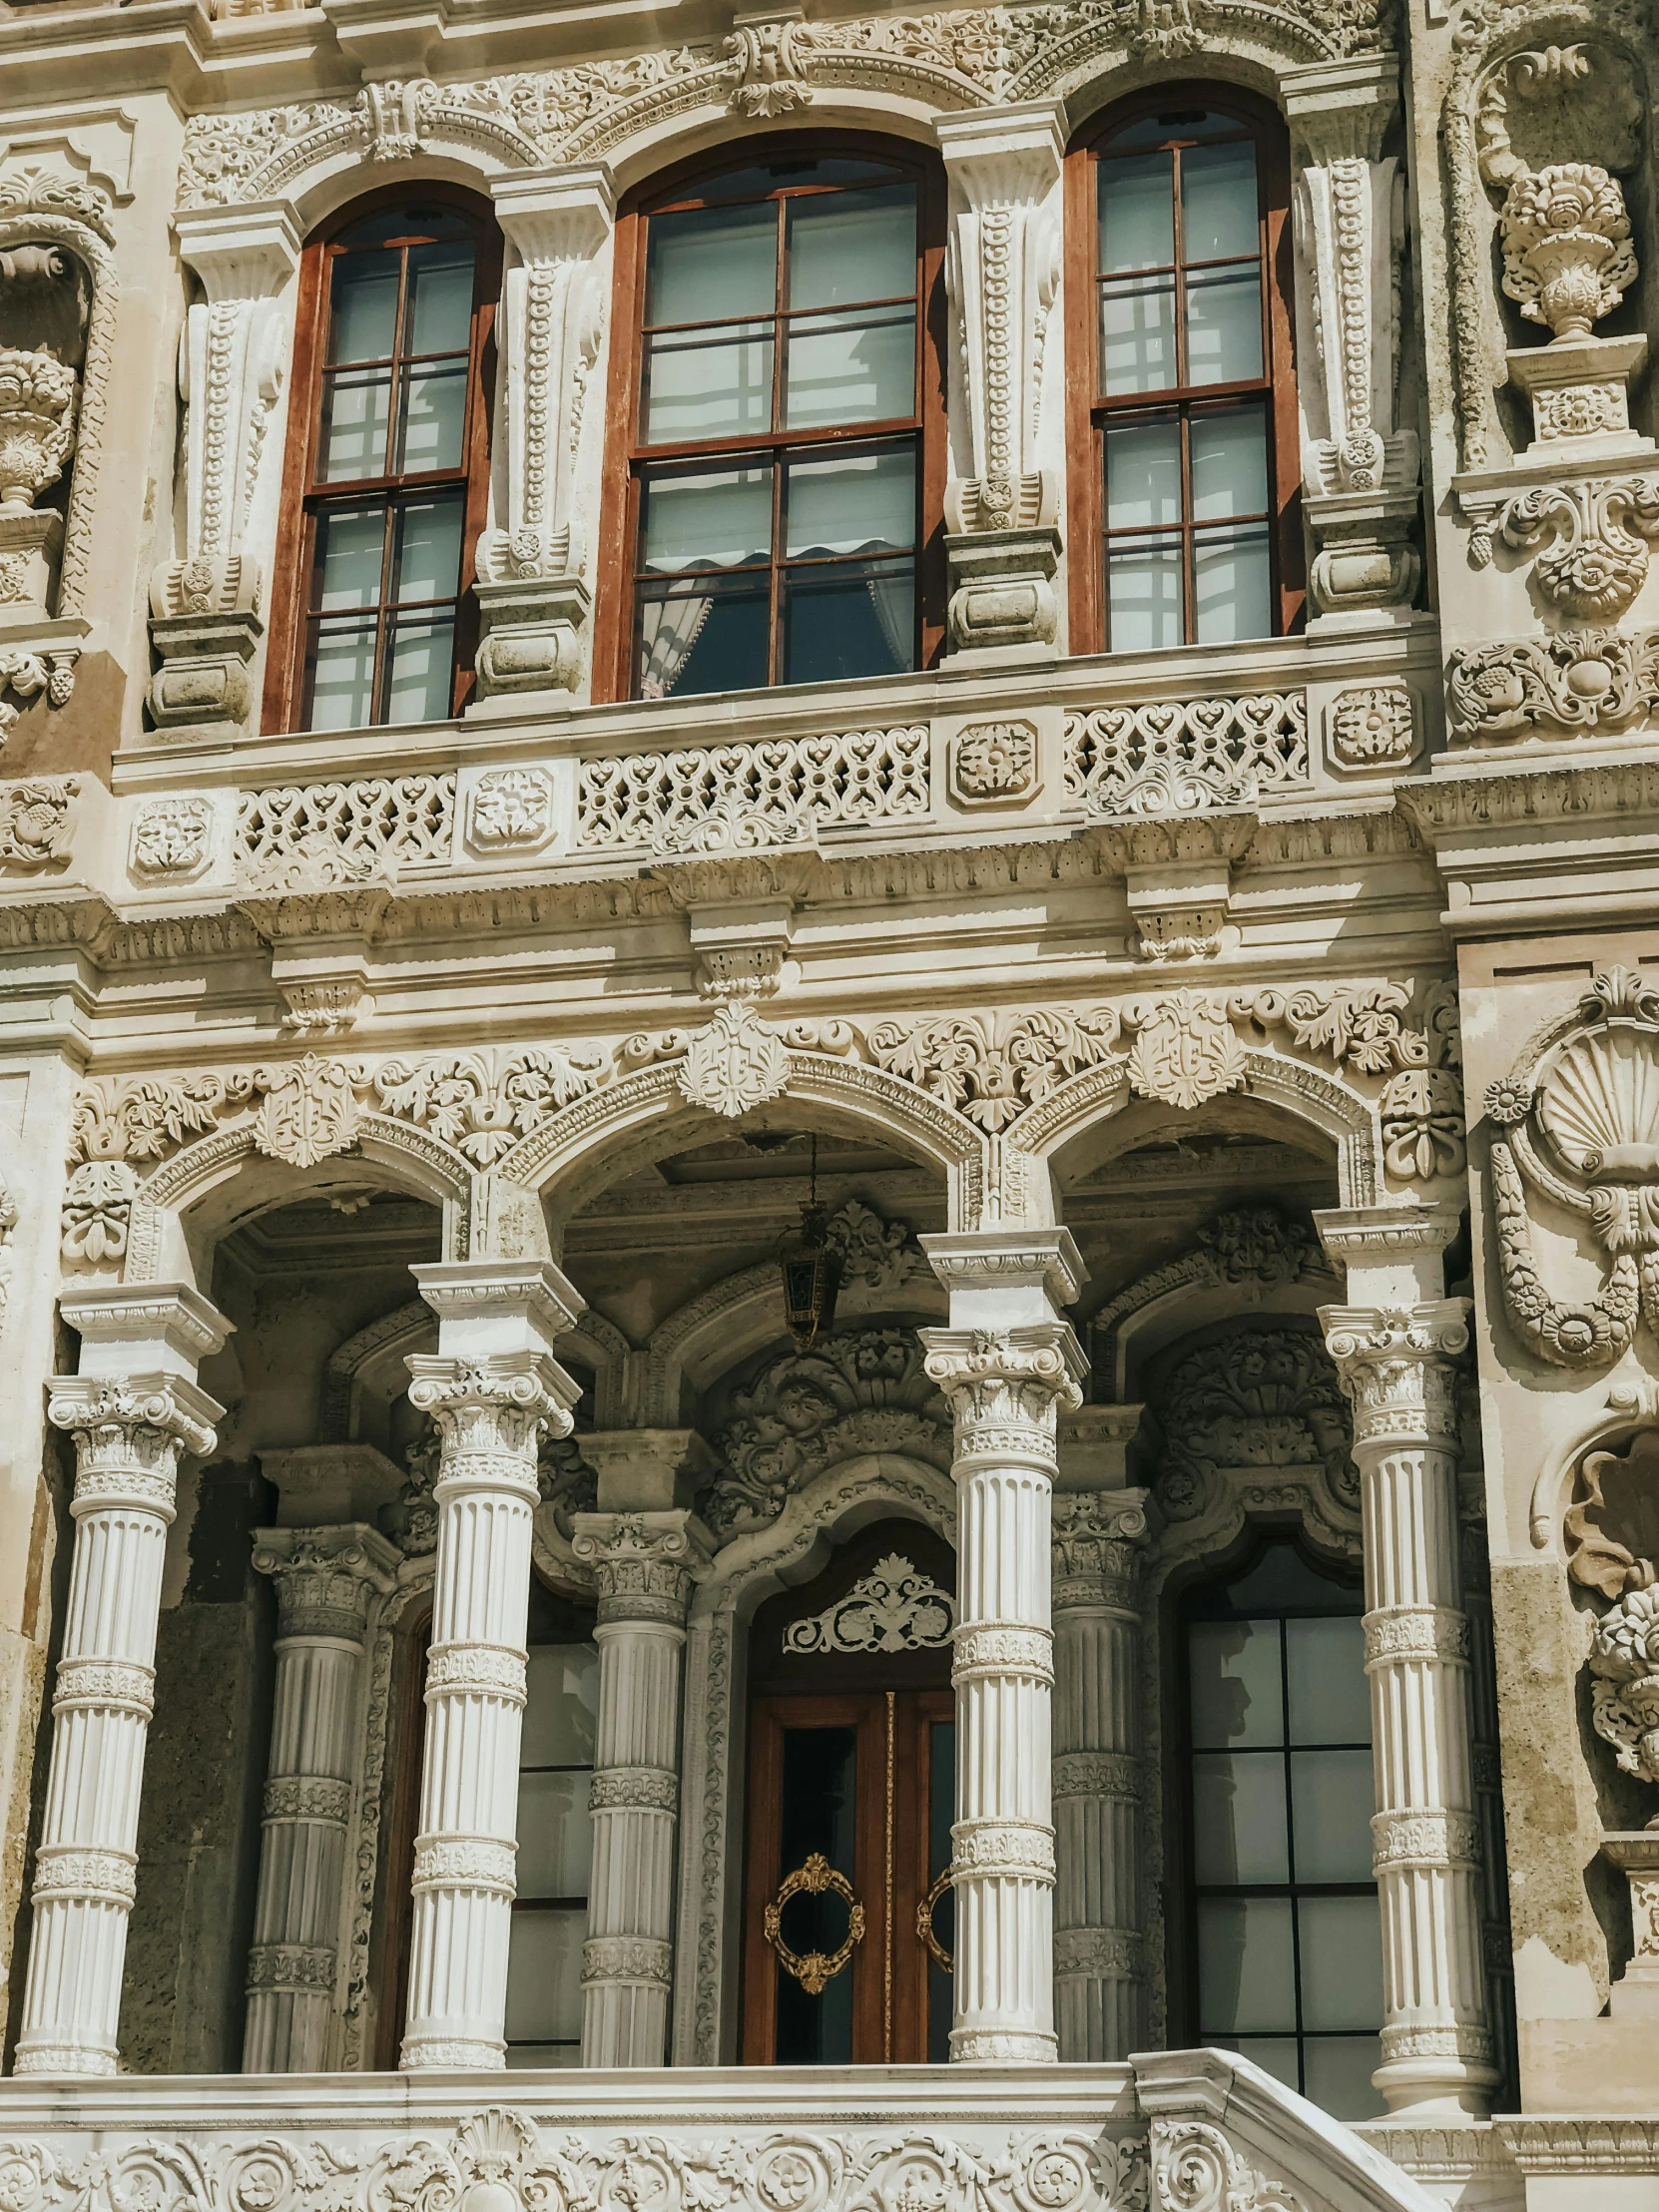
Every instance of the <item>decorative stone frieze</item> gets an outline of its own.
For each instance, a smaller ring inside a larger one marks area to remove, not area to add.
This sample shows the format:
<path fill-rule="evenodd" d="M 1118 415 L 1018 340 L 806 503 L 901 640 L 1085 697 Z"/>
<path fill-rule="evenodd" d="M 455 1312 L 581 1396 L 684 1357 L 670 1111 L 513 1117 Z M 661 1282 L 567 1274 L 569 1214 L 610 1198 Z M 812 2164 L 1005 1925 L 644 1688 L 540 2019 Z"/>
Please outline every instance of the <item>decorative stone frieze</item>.
<path fill-rule="evenodd" d="M 399 1554 L 376 1531 L 360 1524 L 314 1529 L 268 1528 L 257 1532 L 254 1566 L 275 1581 L 277 1605 L 275 1689 L 253 1940 L 249 1960 L 242 2068 L 248 2073 L 314 2072 L 328 2067 L 343 1910 L 347 1833 L 359 1752 L 361 1684 L 373 1600 L 394 1588 Z"/>
<path fill-rule="evenodd" d="M 598 1597 L 599 1692 L 592 1796 L 593 1854 L 589 1886 L 588 1936 L 583 1955 L 583 2063 L 592 2066 L 660 2066 L 665 2064 L 671 1977 L 681 1683 L 686 1612 L 695 1574 L 709 1562 L 707 1538 L 689 1512 L 669 1510 L 627 1513 L 576 1513 L 573 1551 L 593 1568 Z M 667 1446 L 664 1488 L 670 1495 L 685 1444 L 680 1432 L 657 1432 Z"/>
<path fill-rule="evenodd" d="M 34 1930 L 15 2064 L 17 2074 L 114 2075 L 129 1912 L 133 1901 L 140 1794 L 149 1724 L 164 1558 L 180 1458 L 211 1453 L 221 1408 L 194 1381 L 200 1359 L 221 1349 L 230 1327 L 198 1293 L 181 1285 L 151 1284 L 63 1302 L 63 1317 L 82 1337 L 80 1374 L 52 1380 L 47 1417 L 74 1437 L 78 1470 L 71 1507 L 75 1533 L 45 1811 L 35 1865 Z"/>
<path fill-rule="evenodd" d="M 414 1270 L 421 1295 L 439 1317 L 439 1351 L 409 1356 L 411 1404 L 431 1418 L 441 1440 L 433 1494 L 438 1516 L 425 1743 L 413 1886 L 408 2015 L 399 2064 L 407 2070 L 502 2066 L 527 1614 L 539 1439 L 571 1433 L 578 1386 L 552 1359 L 551 1344 L 576 1321 L 582 1302 L 548 1262 L 427 1263 Z"/>
<path fill-rule="evenodd" d="M 1454 1364 L 1467 1348 L 1469 1302 L 1436 1296 L 1442 1251 L 1458 1230 L 1458 1209 L 1445 1207 L 1329 1213 L 1316 1217 L 1332 1260 L 1347 1267 L 1350 1299 L 1374 1286 L 1389 1303 L 1322 1308 L 1326 1340 L 1354 1413 L 1353 1448 L 1360 1470 L 1367 1580 L 1367 1644 L 1379 1809 L 1373 1824 L 1382 1927 L 1383 1988 L 1382 2063 L 1376 2080 L 1392 2110 L 1426 2103 L 1479 2111 L 1497 2080 L 1484 1988 L 1468 1709 L 1467 1632 L 1460 1605 L 1456 1473 L 1458 1446 Z M 1402 1289 L 1413 1278 L 1419 1295 L 1407 1302 Z"/>
<path fill-rule="evenodd" d="M 740 853 L 813 843 L 820 830 L 885 823 L 926 814 L 930 808 L 928 731 L 925 724 L 585 761 L 581 767 L 577 803 L 577 844 L 584 852 L 635 848 L 666 856 Z"/>
<path fill-rule="evenodd" d="M 1659 629 L 1630 632 L 1570 629 L 1542 637 L 1509 639 L 1456 649 L 1447 661 L 1447 733 L 1456 745 L 1509 745 L 1532 738 L 1560 739 L 1586 734 L 1615 734 L 1650 722 L 1659 703 Z"/>
<path fill-rule="evenodd" d="M 1067 711 L 1064 736 L 1065 785 L 1068 795 L 1082 802 L 1087 819 L 1251 807 L 1265 793 L 1301 787 L 1309 782 L 1306 699 L 1301 692 L 1223 698 L 1199 698 Z"/>
<path fill-rule="evenodd" d="M 400 869 L 447 866 L 452 853 L 456 793 L 455 773 L 278 787 L 243 793 L 239 800 L 234 852 L 240 883 L 250 890 L 309 890 L 394 876 Z"/>

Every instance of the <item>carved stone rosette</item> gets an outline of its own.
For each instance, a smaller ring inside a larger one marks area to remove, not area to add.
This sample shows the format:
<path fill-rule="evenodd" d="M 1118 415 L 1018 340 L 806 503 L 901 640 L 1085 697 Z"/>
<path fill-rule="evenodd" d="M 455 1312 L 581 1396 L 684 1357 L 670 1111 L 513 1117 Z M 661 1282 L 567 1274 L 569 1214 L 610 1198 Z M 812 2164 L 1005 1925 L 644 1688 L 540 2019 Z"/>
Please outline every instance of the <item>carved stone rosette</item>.
<path fill-rule="evenodd" d="M 1400 1308 L 1333 1306 L 1320 1309 L 1327 1344 L 1354 1411 L 1354 1455 L 1361 1471 L 1367 1594 L 1365 1633 L 1380 1810 L 1372 1821 L 1382 1930 L 1383 1987 L 1382 2063 L 1375 2080 L 1392 2108 L 1428 2105 L 1482 2110 L 1497 2079 L 1485 2007 L 1468 1694 L 1469 1630 L 1459 1599 L 1455 1363 L 1467 1346 L 1469 1301 L 1440 1298 Z M 1424 1245 L 1450 1232 L 1426 1223 Z M 1388 1234 L 1383 1210 L 1377 1211 L 1375 1237 Z M 1364 1254 L 1364 1229 L 1345 1248 Z"/>
<path fill-rule="evenodd" d="M 574 1318 L 580 1304 L 546 1264 L 514 1261 L 423 1265 L 416 1272 L 422 1295 L 440 1317 L 439 1354 L 409 1356 L 411 1403 L 437 1426 L 441 1453 L 433 1493 L 438 1511 L 432 1630 L 425 1694 L 427 1722 L 414 1867 L 408 2014 L 400 2061 L 403 2069 L 503 2066 L 510 1910 L 515 1890 L 517 1776 L 525 1687 L 527 1619 L 539 1440 L 571 1434 L 578 1388 L 547 1348 Z"/>
<path fill-rule="evenodd" d="M 599 1697 L 591 1804 L 593 1840 L 587 1939 L 583 1956 L 584 2014 L 582 2060 L 587 2066 L 659 2066 L 664 2064 L 672 1977 L 673 1881 L 678 1809 L 679 1726 L 686 1611 L 695 1571 L 707 1558 L 706 1541 L 691 1514 L 679 1509 L 638 1513 L 580 1513 L 574 1516 L 574 1551 L 593 1563 L 598 1593 Z"/>
<path fill-rule="evenodd" d="M 953 2060 L 989 2062 L 1053 2060 L 1058 2049 L 1053 2024 L 1053 1889 L 1055 1874 L 1051 1757 L 1052 1645 L 1049 1546 L 1057 1412 L 1080 1403 L 1081 1356 L 1069 1326 L 1054 1319 L 995 1329 L 924 1330 L 927 1373 L 951 1405 L 955 1423 L 954 1478 L 958 1493 L 959 1616 L 952 1673 L 957 1699 L 958 1817 L 953 1827 L 956 2016 L 950 2039 Z"/>
<path fill-rule="evenodd" d="M 249 1959 L 243 2069 L 246 2073 L 311 2072 L 329 2067 L 347 1837 L 356 1780 L 358 1717 L 371 1602 L 394 1588 L 398 1553 L 377 1531 L 359 1524 L 311 1529 L 261 1529 L 253 1562 L 276 1586 L 277 1609 L 275 1688 L 254 1936 Z"/>
<path fill-rule="evenodd" d="M 75 1437 L 77 1476 L 71 1510 L 76 1526 L 65 1636 L 54 1693 L 52 1757 L 32 1897 L 34 1928 L 15 2070 L 19 2074 L 114 2075 L 128 1921 L 134 1899 L 140 1795 L 155 1681 L 155 1653 L 167 1532 L 173 1520 L 179 1459 L 211 1453 L 221 1409 L 193 1381 L 196 1359 L 224 1342 L 225 1326 L 200 1297 L 166 1286 L 149 1286 L 142 1305 L 123 1292 L 64 1308 L 65 1318 L 83 1331 L 82 1375 L 53 1379 L 47 1417 Z M 124 1374 L 117 1364 L 123 1346 L 146 1364 Z"/>

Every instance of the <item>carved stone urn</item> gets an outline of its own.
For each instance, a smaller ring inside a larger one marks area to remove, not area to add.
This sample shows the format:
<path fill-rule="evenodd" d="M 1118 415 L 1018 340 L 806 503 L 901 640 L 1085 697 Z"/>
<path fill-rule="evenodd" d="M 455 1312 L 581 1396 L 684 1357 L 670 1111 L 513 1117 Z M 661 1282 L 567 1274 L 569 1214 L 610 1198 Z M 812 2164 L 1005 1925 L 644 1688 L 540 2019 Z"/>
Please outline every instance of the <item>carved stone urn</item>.
<path fill-rule="evenodd" d="M 1614 309 L 1638 273 L 1621 186 L 1603 169 L 1590 164 L 1560 164 L 1516 177 L 1500 216 L 1504 261 L 1503 287 L 1527 319 L 1545 322 L 1559 341 L 1589 336 L 1593 323 Z"/>
<path fill-rule="evenodd" d="M 57 481 L 75 446 L 74 417 L 77 381 L 74 369 L 45 351 L 0 347 L 0 507 L 11 510 L 31 508 L 37 496 Z"/>
<path fill-rule="evenodd" d="M 1594 1725 L 1598 1733 L 1612 1745 L 1620 1769 L 1646 1782 L 1659 1784 L 1659 1585 L 1650 1582 L 1632 1589 L 1596 1623 L 1590 1653 Z"/>

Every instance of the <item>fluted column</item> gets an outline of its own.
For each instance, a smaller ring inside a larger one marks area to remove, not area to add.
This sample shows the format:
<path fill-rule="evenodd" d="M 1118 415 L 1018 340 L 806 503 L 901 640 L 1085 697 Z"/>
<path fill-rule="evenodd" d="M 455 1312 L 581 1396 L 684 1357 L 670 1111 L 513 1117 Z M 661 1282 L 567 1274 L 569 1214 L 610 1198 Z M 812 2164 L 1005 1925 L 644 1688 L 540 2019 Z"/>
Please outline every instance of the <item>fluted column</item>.
<path fill-rule="evenodd" d="M 179 1459 L 211 1453 L 222 1408 L 195 1383 L 198 1361 L 222 1346 L 229 1326 L 199 1294 L 182 1284 L 115 1288 L 62 1308 L 65 1320 L 82 1334 L 81 1373 L 51 1382 L 48 1418 L 74 1436 L 78 1469 L 71 1508 L 75 1533 L 64 1637 L 53 1704 L 53 1745 L 32 1899 L 33 1915 L 23 2021 L 14 2062 L 17 2074 L 113 2075 L 117 2069 L 117 2038 L 128 1923 L 135 1893 L 140 1798 L 155 1679 L 154 1663 L 167 1533 L 173 1520 Z"/>
<path fill-rule="evenodd" d="M 685 1619 L 695 1567 L 707 1559 L 706 1541 L 689 1511 L 576 1514 L 574 1550 L 594 1563 L 598 1593 L 599 1697 L 591 1803 L 593 1848 L 589 1893 L 589 1935 L 583 1950 L 583 2064 L 590 2066 L 661 2066 L 665 2061 L 672 1974 L 673 1891 Z"/>
<path fill-rule="evenodd" d="M 952 1672 L 956 1695 L 956 1816 L 952 1832 L 955 1905 L 955 2016 L 950 2038 L 952 2059 L 973 2062 L 1044 2061 L 1056 2057 L 1053 2011 L 1054 1829 L 1052 1817 L 1050 1536 L 1057 1411 L 1080 1402 L 1081 1351 L 1054 1306 L 1075 1296 L 1082 1269 L 1070 1236 L 1063 1232 L 935 1235 L 924 1240 L 928 1259 L 951 1293 L 951 1328 L 922 1331 L 927 1373 L 951 1403 L 955 1424 L 953 1476 L 958 1490 L 958 1618 Z"/>
<path fill-rule="evenodd" d="M 276 1528 L 259 1530 L 253 1563 L 275 1581 L 278 1617 L 274 1704 L 254 1936 L 249 1959 L 243 2069 L 247 2073 L 320 2071 L 328 2066 L 347 1838 L 359 1752 L 362 1671 L 371 1599 L 393 1589 L 399 1554 L 376 1531 L 362 1524 L 301 1530 Z"/>
<path fill-rule="evenodd" d="M 411 1270 L 440 1323 L 439 1352 L 409 1357 L 411 1402 L 438 1427 L 441 1459 L 433 1491 L 438 1517 L 419 1828 L 415 1846 L 408 2010 L 400 2063 L 404 2069 L 503 2067 L 510 1914 L 513 1901 L 519 1749 L 525 1690 L 527 1617 L 539 1439 L 570 1434 L 578 1387 L 552 1357 L 550 1346 L 574 1321 L 583 1303 L 549 1262 L 487 1261 L 431 1264 Z"/>
<path fill-rule="evenodd" d="M 1053 1779 L 1056 1836 L 1055 1972 L 1059 2054 L 1063 2060 L 1122 2060 L 1145 2046 L 1142 1748 L 1142 1629 L 1138 1594 L 1139 1542 L 1146 1535 L 1145 1490 L 1119 1489 L 1056 1496 L 1053 1528 L 1053 1609 L 1056 1674 Z"/>
<path fill-rule="evenodd" d="M 1378 1811 L 1372 1823 L 1381 1904 L 1384 2013 L 1378 2085 L 1391 2109 L 1483 2111 L 1496 2082 L 1482 1973 L 1478 1854 L 1470 1748 L 1467 1620 L 1460 1606 L 1456 1485 L 1455 1361 L 1467 1349 L 1469 1300 L 1441 1298 L 1441 1251 L 1457 1228 L 1455 1207 L 1343 1211 L 1317 1217 L 1330 1256 L 1348 1267 L 1348 1292 L 1375 1301 L 1321 1309 L 1326 1340 L 1354 1413 L 1354 1454 L 1361 1473 L 1366 1587 L 1366 1663 L 1371 1686 Z"/>

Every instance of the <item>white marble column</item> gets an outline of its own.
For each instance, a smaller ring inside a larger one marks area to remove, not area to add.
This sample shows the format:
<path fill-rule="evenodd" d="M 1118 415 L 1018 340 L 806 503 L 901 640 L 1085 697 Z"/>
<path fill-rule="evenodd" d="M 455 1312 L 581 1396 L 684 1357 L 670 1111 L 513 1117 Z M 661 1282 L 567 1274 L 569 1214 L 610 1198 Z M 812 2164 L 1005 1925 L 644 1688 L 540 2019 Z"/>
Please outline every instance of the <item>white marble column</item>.
<path fill-rule="evenodd" d="M 1142 1664 L 1138 1582 L 1140 1541 L 1147 1532 L 1144 1489 L 1114 1489 L 1057 1495 L 1053 1504 L 1053 1612 L 1055 1639 L 1054 1810 L 1056 1831 L 1055 1969 L 1059 2055 L 1066 2061 L 1121 2061 L 1146 2045 L 1143 1883 Z"/>
<path fill-rule="evenodd" d="M 1075 1297 L 1084 1273 L 1072 1239 L 1062 1231 L 930 1235 L 923 1249 L 951 1298 L 951 1327 L 921 1331 L 928 1374 L 951 1403 L 955 1424 L 953 1475 L 958 1492 L 958 1609 L 952 1677 L 956 1693 L 956 1820 L 953 1826 L 955 1915 L 955 2017 L 950 2040 L 953 2060 L 988 2063 L 1053 2060 L 1058 2050 L 1053 2024 L 1053 1923 L 1051 1506 L 1057 1411 L 1079 1403 L 1083 1359 L 1074 1334 L 1055 1309 Z"/>
<path fill-rule="evenodd" d="M 1328 1254 L 1347 1271 L 1351 1304 L 1320 1309 L 1328 1346 L 1354 1410 L 1354 1454 L 1361 1473 L 1366 1590 L 1366 1666 L 1370 1677 L 1378 1803 L 1373 1829 L 1382 1918 L 1384 2014 L 1378 2085 L 1392 2110 L 1483 2112 L 1496 2082 L 1482 1973 L 1478 1854 L 1470 1749 L 1467 1620 L 1459 1605 L 1455 1362 L 1467 1347 L 1469 1300 L 1444 1298 L 1441 1254 L 1458 1228 L 1455 1205 L 1332 1211 L 1316 1217 Z"/>
<path fill-rule="evenodd" d="M 83 1337 L 79 1374 L 51 1381 L 47 1416 L 75 1437 L 77 1474 L 71 1511 L 76 1527 L 63 1643 L 53 1703 L 53 1746 L 32 1898 L 33 1922 L 17 2074 L 113 2075 L 117 2070 L 117 2038 L 128 1923 L 135 1892 L 140 1795 L 153 1696 L 163 1567 L 180 1457 L 211 1453 L 222 1408 L 195 1383 L 198 1363 L 222 1347 L 230 1325 L 188 1285 L 117 1286 L 62 1305 L 63 1319 Z"/>
<path fill-rule="evenodd" d="M 393 1589 L 400 1554 L 371 1527 L 354 1523 L 313 1529 L 267 1528 L 257 1534 L 254 1564 L 276 1584 L 278 1620 L 270 1758 L 264 1803 L 260 1877 L 248 1973 L 243 2066 L 244 2073 L 316 2072 L 329 2067 L 347 1839 L 360 1751 L 363 1661 L 372 1599 Z"/>
<path fill-rule="evenodd" d="M 580 1299 L 550 1262 L 477 1260 L 414 1267 L 421 1294 L 440 1319 L 439 1352 L 409 1357 L 411 1402 L 433 1418 L 440 1436 L 433 1622 L 425 1695 L 427 1713 L 419 1824 L 415 1847 L 408 2010 L 400 2063 L 404 2069 L 502 2068 L 511 1905 L 513 1901 L 519 1749 L 525 1688 L 527 1618 L 539 1439 L 570 1433 L 578 1387 L 552 1357 L 551 1346 L 583 1310 Z"/>
<path fill-rule="evenodd" d="M 659 2066 L 665 2063 L 672 1971 L 673 1903 L 685 1619 L 695 1568 L 708 1560 L 707 1539 L 688 1510 L 576 1514 L 574 1550 L 593 1563 L 598 1591 L 599 1697 L 591 1803 L 593 1843 L 588 1936 L 583 1954 L 583 2064 L 590 2066 Z M 601 1495 L 607 1477 L 601 1456 Z"/>

